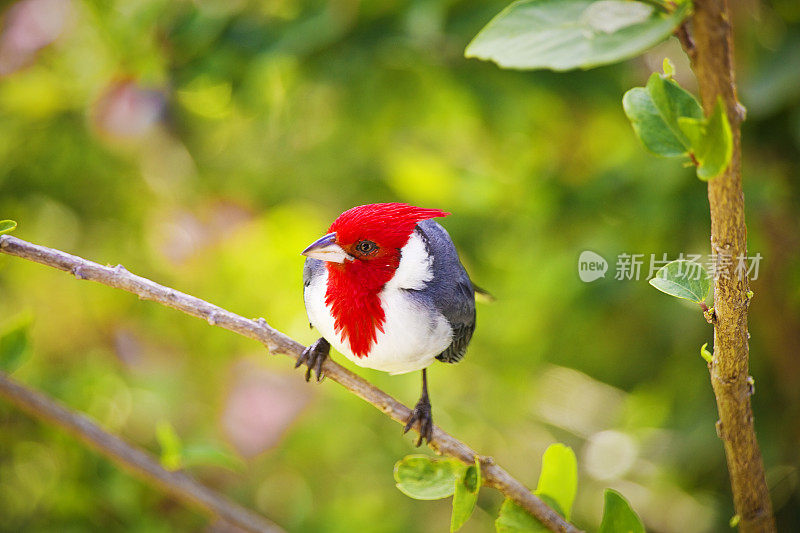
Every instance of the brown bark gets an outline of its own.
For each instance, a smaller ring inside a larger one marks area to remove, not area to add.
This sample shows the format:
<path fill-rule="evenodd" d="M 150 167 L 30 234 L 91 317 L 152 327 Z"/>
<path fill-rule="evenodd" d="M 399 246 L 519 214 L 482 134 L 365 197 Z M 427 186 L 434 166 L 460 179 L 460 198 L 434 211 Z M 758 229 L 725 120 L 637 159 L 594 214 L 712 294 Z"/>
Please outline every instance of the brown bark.
<path fill-rule="evenodd" d="M 733 41 L 727 0 L 695 0 L 691 36 L 684 31 L 678 35 L 692 63 L 697 78 L 705 114 L 710 115 L 719 97 L 723 99 L 731 127 L 733 142 L 732 160 L 725 172 L 709 182 L 708 191 L 711 219 L 711 246 L 717 260 L 714 302 L 714 356 L 711 366 L 711 380 L 719 412 L 718 432 L 724 443 L 736 512 L 740 516 L 739 529 L 744 532 L 775 531 L 774 519 L 760 451 L 756 437 L 750 399 L 752 388 L 749 382 L 749 357 L 747 313 L 749 304 L 747 274 L 736 270 L 740 258 L 747 256 L 746 233 L 741 168 L 741 123 L 745 114 L 737 98 L 733 64 Z"/>

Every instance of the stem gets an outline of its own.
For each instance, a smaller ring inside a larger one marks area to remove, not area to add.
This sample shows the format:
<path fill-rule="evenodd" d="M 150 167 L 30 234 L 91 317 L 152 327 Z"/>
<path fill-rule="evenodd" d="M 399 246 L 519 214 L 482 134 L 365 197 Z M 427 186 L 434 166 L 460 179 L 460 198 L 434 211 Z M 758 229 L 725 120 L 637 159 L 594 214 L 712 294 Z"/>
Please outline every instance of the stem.
<path fill-rule="evenodd" d="M 0 235 L 0 252 L 16 256 L 71 273 L 78 279 L 94 281 L 135 294 L 141 299 L 150 300 L 183 312 L 262 343 L 272 353 L 282 353 L 296 359 L 303 353 L 304 346 L 281 332 L 269 326 L 263 318 L 247 319 L 195 297 L 158 284 L 148 279 L 132 274 L 120 265 L 107 267 L 58 250 L 33 244 L 8 235 Z M 572 533 L 580 533 L 578 529 L 566 520 L 489 457 L 481 456 L 467 445 L 434 426 L 432 440 L 428 445 L 435 451 L 455 458 L 469 465 L 475 464 L 476 459 L 480 462 L 485 482 L 525 509 L 552 531 Z M 325 376 L 376 407 L 397 422 L 404 425 L 412 413 L 410 409 L 370 383 L 328 358 L 322 366 Z"/>
<path fill-rule="evenodd" d="M 740 516 L 739 529 L 744 532 L 776 531 L 760 450 L 755 433 L 748 384 L 749 373 L 748 360 L 749 355 L 747 318 L 748 304 L 748 281 L 746 275 L 738 275 L 734 269 L 735 262 L 747 252 L 741 168 L 741 136 L 740 125 L 743 119 L 743 109 L 737 99 L 733 62 L 733 42 L 727 0 L 695 0 L 692 20 L 693 36 L 685 35 L 680 39 L 691 60 L 698 81 L 704 109 L 707 116 L 711 114 L 718 97 L 722 97 L 725 104 L 733 138 L 732 162 L 723 174 L 708 183 L 708 192 L 711 220 L 712 253 L 730 256 L 731 261 L 722 261 L 717 265 L 722 270 L 715 278 L 714 306 L 716 318 L 715 323 L 714 358 L 711 367 L 711 380 L 719 412 L 719 433 L 724 443 L 736 512 Z"/>
<path fill-rule="evenodd" d="M 141 478 L 151 482 L 184 503 L 200 508 L 246 531 L 259 532 L 278 532 L 283 531 L 279 526 L 229 500 L 199 483 L 191 477 L 180 471 L 167 471 L 147 453 L 130 445 L 118 437 L 107 432 L 86 416 L 65 407 L 44 395 L 34 391 L 11 378 L 5 372 L 0 372 L 0 394 L 12 403 L 32 416 L 49 421 L 61 427 L 116 463 L 124 467 Z"/>

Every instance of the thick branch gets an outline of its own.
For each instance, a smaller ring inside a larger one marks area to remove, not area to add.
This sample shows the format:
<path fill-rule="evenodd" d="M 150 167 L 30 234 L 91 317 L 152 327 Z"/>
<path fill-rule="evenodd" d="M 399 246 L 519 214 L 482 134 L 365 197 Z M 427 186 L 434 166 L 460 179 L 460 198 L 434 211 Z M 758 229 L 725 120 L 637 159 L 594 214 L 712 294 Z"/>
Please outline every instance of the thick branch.
<path fill-rule="evenodd" d="M 94 281 L 135 294 L 142 299 L 151 300 L 176 309 L 262 343 L 272 353 L 283 353 L 296 359 L 302 353 L 304 346 L 268 325 L 264 319 L 247 319 L 200 299 L 164 286 L 129 272 L 122 266 L 108 267 L 53 249 L 33 244 L 8 235 L 2 235 L 0 239 L 0 252 L 16 256 L 72 273 L 76 278 Z M 481 462 L 484 482 L 495 488 L 539 519 L 543 524 L 553 531 L 577 533 L 578 529 L 564 519 L 489 457 L 480 456 L 468 446 L 435 426 L 430 447 L 435 451 L 458 459 L 467 464 L 474 464 L 477 457 Z M 324 375 L 370 403 L 396 421 L 404 425 L 410 416 L 410 409 L 357 375 L 329 359 L 323 365 Z"/>
<path fill-rule="evenodd" d="M 47 397 L 30 389 L 9 377 L 6 373 L 0 371 L 0 395 L 31 415 L 35 417 L 47 420 L 63 428 L 130 472 L 154 483 L 176 498 L 188 504 L 202 509 L 222 519 L 247 531 L 258 532 L 278 532 L 283 531 L 279 526 L 225 498 L 199 483 L 185 473 L 167 471 L 147 453 L 130 445 L 118 437 L 108 433 L 86 416 L 68 409 Z"/>
<path fill-rule="evenodd" d="M 731 164 L 723 174 L 709 182 L 708 191 L 711 219 L 711 238 L 712 252 L 718 258 L 715 285 L 714 307 L 716 316 L 713 362 L 711 366 L 711 378 L 720 417 L 720 434 L 725 446 L 736 511 L 740 518 L 740 531 L 775 531 L 775 526 L 763 464 L 755 433 L 750 401 L 747 311 L 749 305 L 747 276 L 734 270 L 740 258 L 747 256 L 746 234 L 741 169 L 741 138 L 740 125 L 743 119 L 743 109 L 737 99 L 733 63 L 733 42 L 727 0 L 696 0 L 692 22 L 693 36 L 680 39 L 692 62 L 698 81 L 705 113 L 710 115 L 719 96 L 725 104 L 733 136 L 733 152 Z"/>

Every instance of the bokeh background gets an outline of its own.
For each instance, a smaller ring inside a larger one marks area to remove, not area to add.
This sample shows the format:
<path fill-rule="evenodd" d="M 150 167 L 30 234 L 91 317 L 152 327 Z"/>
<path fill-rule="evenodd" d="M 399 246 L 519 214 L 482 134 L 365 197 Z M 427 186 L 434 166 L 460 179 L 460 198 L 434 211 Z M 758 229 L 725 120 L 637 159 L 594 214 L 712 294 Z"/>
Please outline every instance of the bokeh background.
<path fill-rule="evenodd" d="M 733 511 L 723 450 L 714 430 L 715 404 L 699 347 L 713 336 L 699 311 L 648 286 L 649 254 L 708 253 L 709 219 L 705 185 L 677 161 L 654 158 L 638 143 L 621 109 L 621 96 L 671 57 L 683 86 L 697 90 L 686 60 L 674 38 L 637 60 L 580 73 L 514 72 L 462 57 L 467 42 L 506 2 L 502 0 L 268 0 L 23 0 L 3 3 L 0 42 L 0 217 L 19 221 L 15 236 L 127 269 L 272 325 L 305 343 L 314 340 L 301 303 L 302 248 L 320 235 L 340 212 L 356 204 L 397 200 L 451 211 L 444 221 L 474 279 L 496 296 L 496 303 L 479 307 L 479 325 L 466 360 L 457 366 L 432 366 L 430 380 L 436 422 L 535 487 L 542 450 L 557 440 L 574 447 L 581 467 L 574 522 L 592 531 L 599 524 L 603 487 L 620 489 L 653 532 L 727 531 Z M 0 330 L 23 329 L 30 346 L 14 377 L 92 415 L 105 427 L 158 454 L 157 428 L 172 427 L 183 443 L 187 469 L 205 483 L 293 531 L 445 532 L 449 524 L 450 503 L 412 501 L 393 487 L 393 462 L 416 450 L 398 425 L 333 383 L 306 384 L 285 356 L 269 357 L 257 344 L 166 308 L 14 258 L 0 255 Z M 800 531 L 800 290 L 798 167 L 800 152 L 800 4 L 793 0 L 735 2 L 736 55 L 741 98 L 749 112 L 744 127 L 744 167 L 750 251 L 763 256 L 751 309 L 751 345 L 756 421 L 780 531 Z M 59 430 L 29 418 L 0 400 L 0 531 L 187 531 L 211 528 L 207 518 L 133 478 Z M 359 368 L 359 373 L 410 405 L 419 395 L 419 375 L 393 376 Z M 585 284 L 578 279 L 577 258 L 584 249 L 601 254 L 611 263 L 606 278 Z M 490 531 L 502 497 L 487 488 L 465 532 Z M 615 260 L 619 253 L 646 253 L 641 280 L 614 280 Z"/>

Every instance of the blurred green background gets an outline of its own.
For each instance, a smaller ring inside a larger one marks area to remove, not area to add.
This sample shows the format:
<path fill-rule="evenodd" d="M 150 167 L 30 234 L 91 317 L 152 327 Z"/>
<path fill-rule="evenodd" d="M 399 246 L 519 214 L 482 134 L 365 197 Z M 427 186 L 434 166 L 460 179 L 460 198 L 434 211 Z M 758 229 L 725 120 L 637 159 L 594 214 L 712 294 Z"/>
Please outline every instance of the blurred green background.
<path fill-rule="evenodd" d="M 716 408 L 699 347 L 714 336 L 698 310 L 649 287 L 649 254 L 708 253 L 709 219 L 705 185 L 676 161 L 653 158 L 639 145 L 621 109 L 621 96 L 671 57 L 682 85 L 697 90 L 686 60 L 674 38 L 636 60 L 583 73 L 514 72 L 462 57 L 468 40 L 507 2 L 478 0 L 269 0 L 24 0 L 4 3 L 0 53 L 0 217 L 18 220 L 20 238 L 114 264 L 250 317 L 261 317 L 305 344 L 317 338 L 308 328 L 301 295 L 302 248 L 323 233 L 338 213 L 356 204 L 398 200 L 454 213 L 444 221 L 475 281 L 495 294 L 497 302 L 479 307 L 477 332 L 464 362 L 430 368 L 435 421 L 534 487 L 544 447 L 557 440 L 574 447 L 580 467 L 574 522 L 592 531 L 599 524 L 603 487 L 620 489 L 653 532 L 727 531 L 733 511 L 722 444 L 715 434 Z M 96 418 L 107 428 L 158 454 L 157 426 L 169 422 L 196 459 L 188 468 L 198 479 L 293 531 L 447 531 L 450 502 L 411 501 L 394 487 L 392 464 L 415 449 L 396 423 L 334 384 L 306 384 L 285 357 L 270 357 L 255 343 L 169 309 L 14 258 L 0 255 L 0 330 L 27 327 L 28 357 L 13 376 Z M 794 0 L 734 2 L 740 98 L 749 111 L 744 128 L 744 167 L 750 252 L 763 254 L 751 309 L 751 346 L 756 422 L 780 531 L 800 531 L 800 290 L 800 185 L 800 5 Z M 0 400 L 0 531 L 185 531 L 212 528 L 206 518 L 119 470 L 60 430 L 31 419 Z M 358 368 L 357 372 L 409 405 L 418 399 L 419 375 L 392 376 Z M 502 496 L 486 489 L 465 532 L 490 531 Z M 611 263 L 605 279 L 582 283 L 576 261 L 583 250 L 598 252 Z M 614 280 L 615 261 L 619 253 L 646 254 L 640 281 Z"/>

